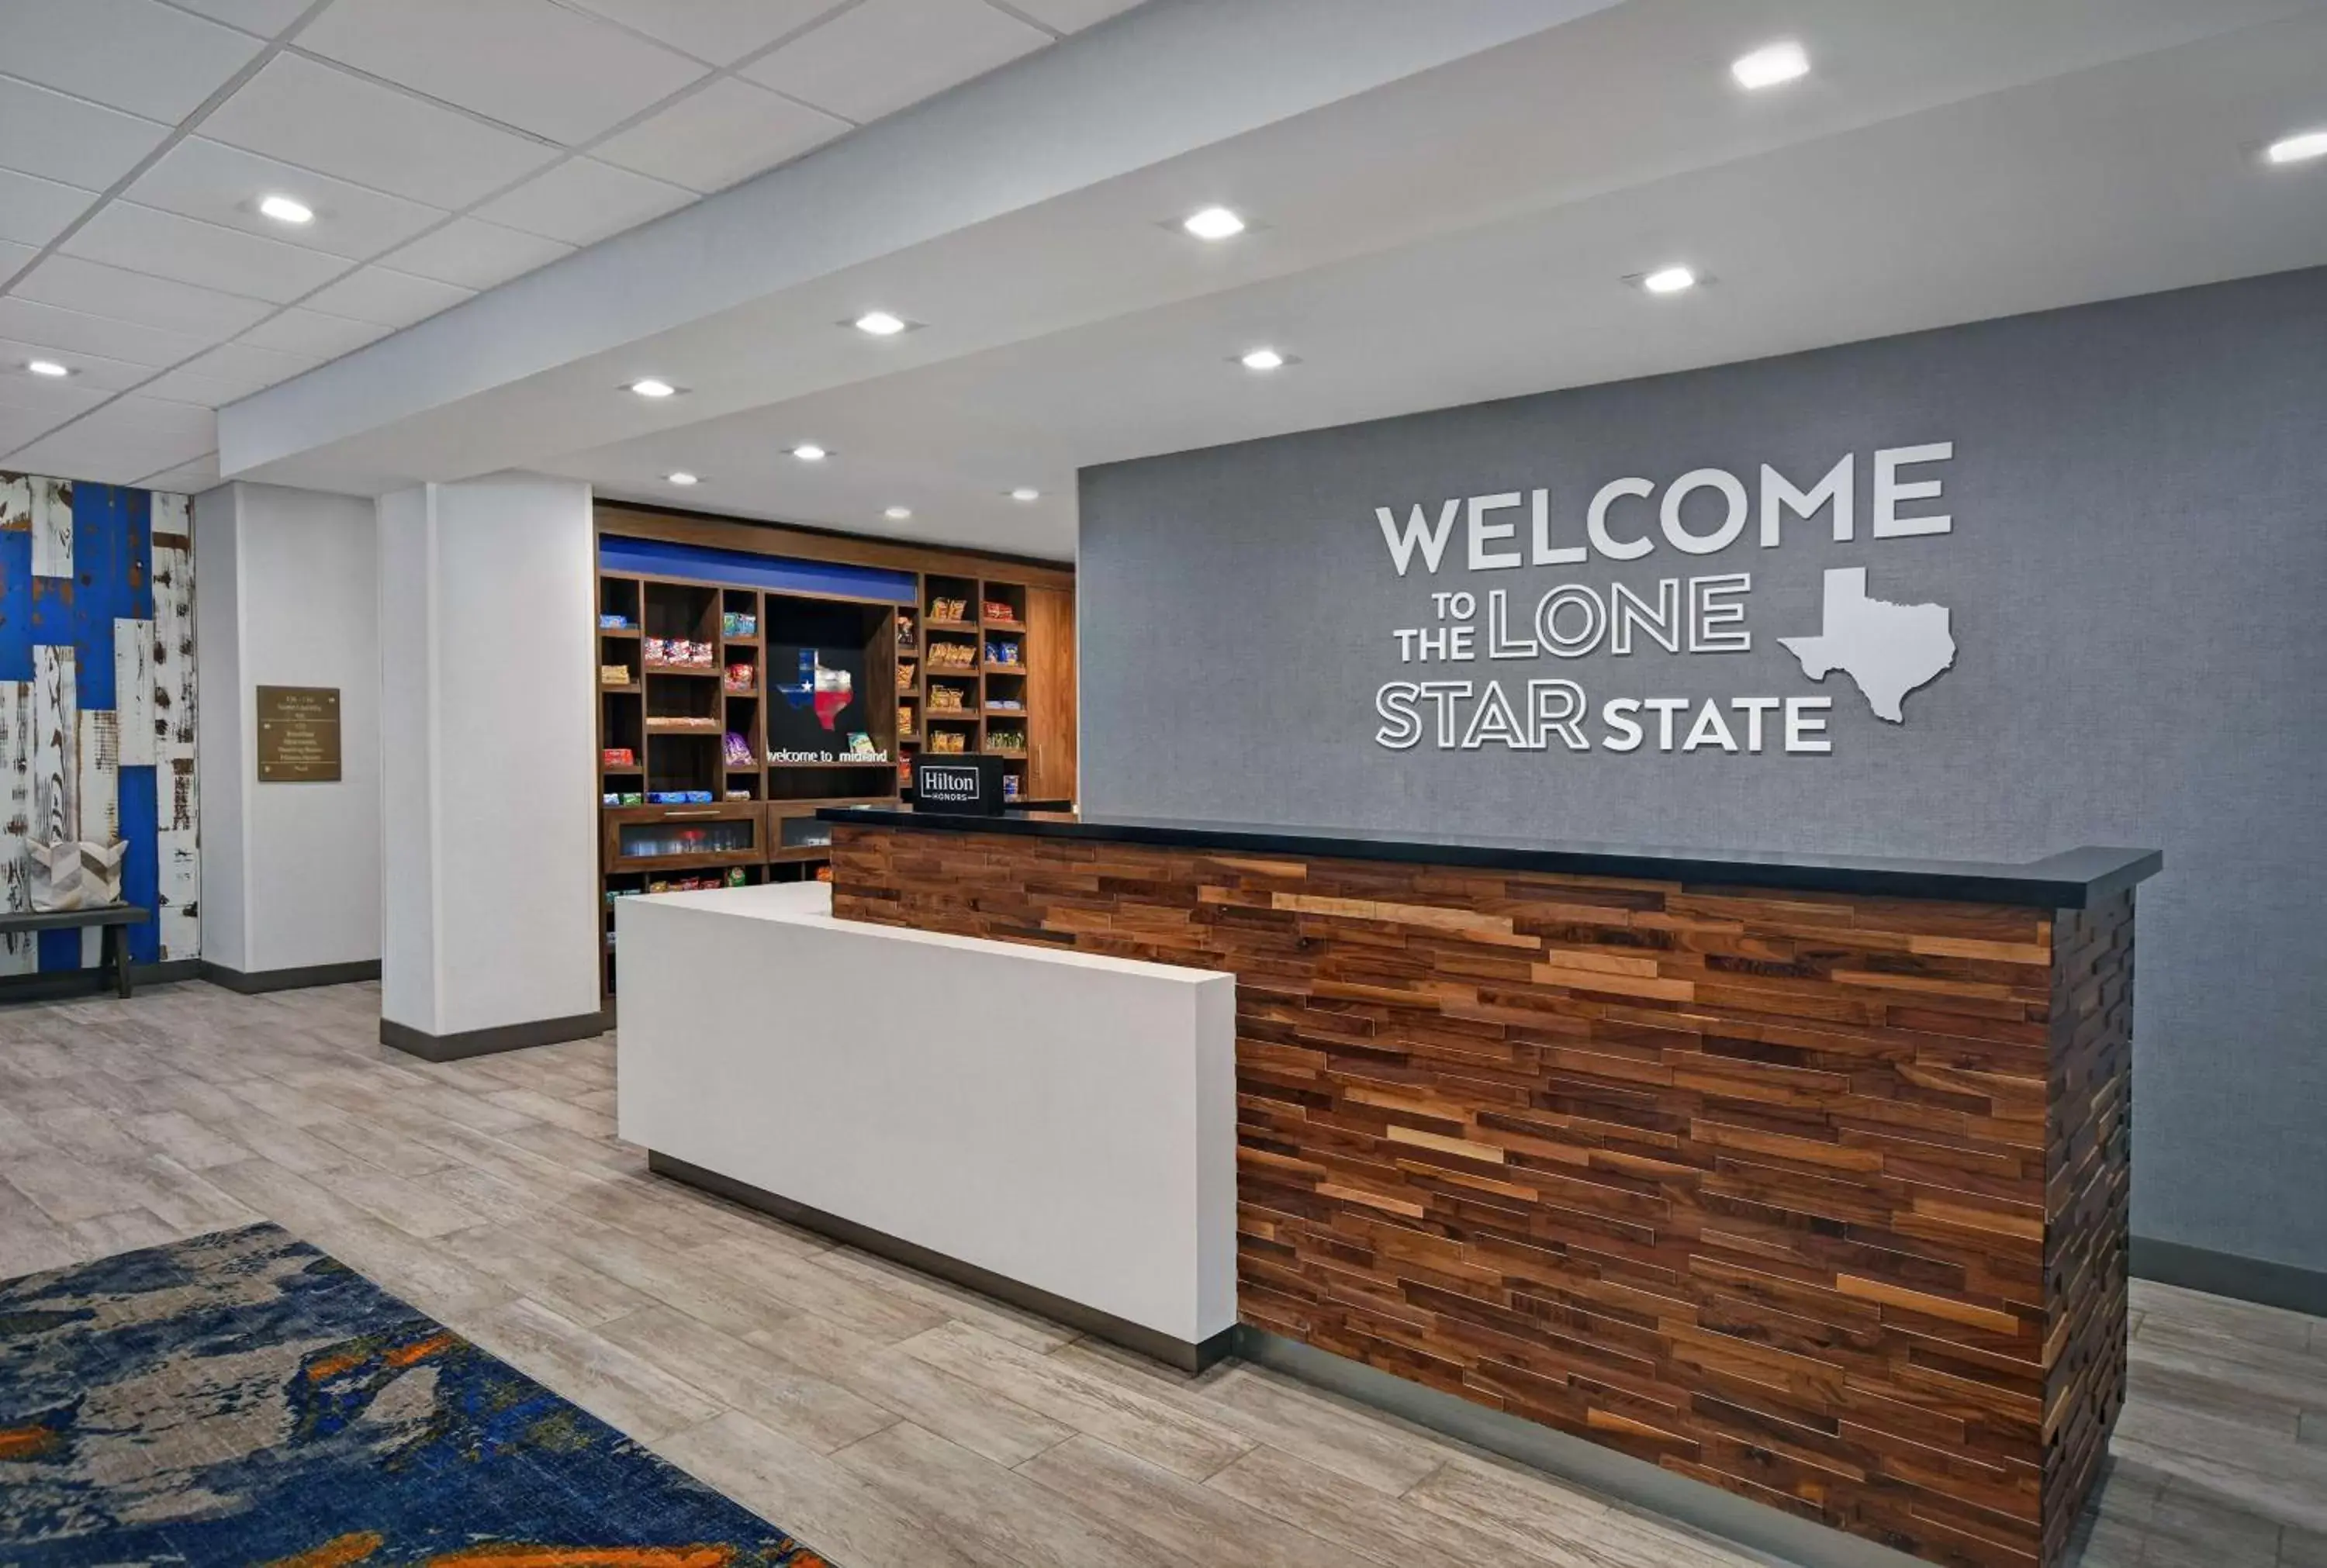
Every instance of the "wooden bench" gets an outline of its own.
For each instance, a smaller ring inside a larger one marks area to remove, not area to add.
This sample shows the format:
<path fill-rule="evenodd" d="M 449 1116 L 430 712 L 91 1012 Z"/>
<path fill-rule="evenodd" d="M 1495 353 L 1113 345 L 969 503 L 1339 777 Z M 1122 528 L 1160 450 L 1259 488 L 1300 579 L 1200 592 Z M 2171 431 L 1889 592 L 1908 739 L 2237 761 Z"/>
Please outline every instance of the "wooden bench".
<path fill-rule="evenodd" d="M 99 973 L 108 966 L 113 970 L 118 996 L 127 998 L 133 994 L 126 929 L 150 919 L 153 910 L 124 903 L 66 911 L 0 913 L 0 935 L 58 929 L 98 928 L 102 931 Z"/>

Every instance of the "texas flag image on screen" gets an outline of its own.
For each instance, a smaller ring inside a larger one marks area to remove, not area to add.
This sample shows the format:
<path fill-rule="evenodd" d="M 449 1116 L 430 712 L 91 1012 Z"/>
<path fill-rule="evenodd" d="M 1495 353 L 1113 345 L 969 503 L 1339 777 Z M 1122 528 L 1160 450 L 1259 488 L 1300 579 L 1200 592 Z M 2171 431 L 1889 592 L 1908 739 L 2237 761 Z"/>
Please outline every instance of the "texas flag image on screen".
<path fill-rule="evenodd" d="M 818 649 L 804 649 L 799 653 L 799 678 L 796 683 L 779 686 L 778 689 L 795 711 L 812 707 L 823 729 L 833 731 L 836 717 L 850 705 L 853 696 L 853 677 L 847 670 L 823 667 Z"/>

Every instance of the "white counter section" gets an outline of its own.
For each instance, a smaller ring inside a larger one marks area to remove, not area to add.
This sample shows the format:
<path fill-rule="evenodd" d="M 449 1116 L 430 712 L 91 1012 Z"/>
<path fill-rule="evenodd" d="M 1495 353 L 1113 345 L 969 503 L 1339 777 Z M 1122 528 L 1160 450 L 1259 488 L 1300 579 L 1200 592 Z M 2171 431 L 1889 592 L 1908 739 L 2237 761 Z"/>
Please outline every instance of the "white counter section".
<path fill-rule="evenodd" d="M 627 1141 L 1186 1344 L 1199 1344 L 1235 1323 L 1234 979 L 1229 975 L 833 919 L 827 887 L 808 883 L 622 899 L 618 907 L 620 1134 Z"/>

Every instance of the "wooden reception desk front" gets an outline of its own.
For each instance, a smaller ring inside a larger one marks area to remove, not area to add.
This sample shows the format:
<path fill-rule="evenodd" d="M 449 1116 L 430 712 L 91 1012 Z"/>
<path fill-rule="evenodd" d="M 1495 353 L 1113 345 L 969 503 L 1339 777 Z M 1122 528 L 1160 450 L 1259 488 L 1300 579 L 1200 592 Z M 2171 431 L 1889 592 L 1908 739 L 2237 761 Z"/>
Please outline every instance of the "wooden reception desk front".
<path fill-rule="evenodd" d="M 1134 822 L 949 818 L 875 809 L 833 812 L 834 917 L 1233 973 L 1236 984 L 1238 1315 L 1246 1330 L 1329 1352 L 1929 1561 L 1976 1568 L 2051 1568 L 2061 1563 L 2124 1395 L 2135 885 L 2161 866 L 2155 852 L 2083 849 L 2023 866 L 1570 848 Z"/>

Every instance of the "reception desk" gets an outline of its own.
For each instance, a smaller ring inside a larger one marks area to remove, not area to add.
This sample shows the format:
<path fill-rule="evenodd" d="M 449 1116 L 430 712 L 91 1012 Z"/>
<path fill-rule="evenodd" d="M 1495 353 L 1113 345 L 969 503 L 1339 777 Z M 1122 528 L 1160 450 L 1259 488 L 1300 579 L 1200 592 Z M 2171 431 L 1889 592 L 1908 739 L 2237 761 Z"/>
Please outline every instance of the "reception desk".
<path fill-rule="evenodd" d="M 1257 1354 L 1288 1346 L 1347 1360 L 1927 1561 L 1983 1568 L 2061 1563 L 2124 1394 L 2134 890 L 2162 861 L 2145 850 L 2081 849 L 2024 865 L 1657 851 L 1051 818 L 983 819 L 831 809 L 835 919 L 1228 973 L 1235 975 L 1237 1313 Z"/>

